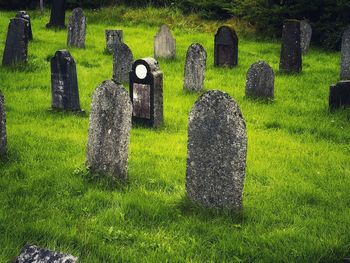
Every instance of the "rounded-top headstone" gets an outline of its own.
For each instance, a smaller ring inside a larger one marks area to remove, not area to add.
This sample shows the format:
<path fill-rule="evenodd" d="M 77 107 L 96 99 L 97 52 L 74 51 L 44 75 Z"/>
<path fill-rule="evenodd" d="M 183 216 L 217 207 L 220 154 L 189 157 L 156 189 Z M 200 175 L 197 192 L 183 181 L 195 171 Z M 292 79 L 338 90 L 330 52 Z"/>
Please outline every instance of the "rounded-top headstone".
<path fill-rule="evenodd" d="M 186 182 L 187 193 L 190 199 L 195 202 L 206 207 L 217 208 L 226 208 L 236 210 L 242 209 L 242 198 L 245 174 L 247 143 L 246 126 L 240 109 L 237 103 L 226 93 L 216 90 L 211 90 L 202 95 L 193 106 L 189 116 L 187 159 Z"/>
<path fill-rule="evenodd" d="M 133 62 L 133 55 L 131 50 L 125 43 L 121 42 L 115 45 L 115 49 L 113 53 L 113 80 L 117 83 L 129 83 L 129 74 L 132 68 Z"/>
<path fill-rule="evenodd" d="M 7 143 L 6 126 L 6 118 L 5 103 L 3 94 L 0 91 L 0 157 L 5 155 L 7 150 Z"/>
<path fill-rule="evenodd" d="M 31 22 L 29 14 L 25 11 L 21 10 L 23 11 L 19 11 L 16 15 L 17 18 L 22 18 L 28 21 L 27 27 L 26 31 L 28 40 L 33 40 L 33 36 L 32 31 Z"/>
<path fill-rule="evenodd" d="M 69 47 L 73 46 L 74 47 L 83 48 L 85 47 L 86 27 L 86 18 L 85 16 L 82 8 L 76 8 L 72 11 L 72 15 L 69 18 L 68 27 L 67 42 L 67 46 Z"/>
<path fill-rule="evenodd" d="M 305 54 L 308 52 L 310 45 L 312 34 L 312 28 L 310 24 L 307 21 L 303 20 L 301 22 L 300 20 L 301 41 L 301 45 L 302 53 Z"/>
<path fill-rule="evenodd" d="M 350 25 L 344 32 L 342 37 L 341 52 L 341 64 L 340 79 L 343 80 L 350 80 Z"/>
<path fill-rule="evenodd" d="M 156 58 L 175 59 L 176 55 L 176 41 L 174 37 L 173 37 L 169 28 L 167 25 L 162 25 L 156 36 L 154 38 L 154 57 Z"/>
<path fill-rule="evenodd" d="M 221 26 L 217 31 L 214 42 L 214 66 L 224 66 L 233 67 L 238 64 L 238 38 L 235 30 L 230 27 L 226 26 Z"/>
<path fill-rule="evenodd" d="M 78 260 L 78 258 L 73 256 L 69 254 L 65 254 L 58 252 L 45 249 L 32 245 L 26 245 L 21 251 L 19 256 L 16 259 L 15 263 L 70 263 L 76 263 Z"/>
<path fill-rule="evenodd" d="M 111 54 L 116 50 L 117 43 L 118 44 L 123 42 L 123 31 L 121 30 L 107 30 L 109 29 L 105 30 L 106 48 L 106 53 Z"/>
<path fill-rule="evenodd" d="M 247 73 L 246 82 L 246 88 L 245 92 L 246 96 L 255 98 L 272 99 L 274 96 L 274 74 L 273 70 L 269 65 L 269 64 L 263 61 L 260 61 L 253 64 L 249 69 Z"/>

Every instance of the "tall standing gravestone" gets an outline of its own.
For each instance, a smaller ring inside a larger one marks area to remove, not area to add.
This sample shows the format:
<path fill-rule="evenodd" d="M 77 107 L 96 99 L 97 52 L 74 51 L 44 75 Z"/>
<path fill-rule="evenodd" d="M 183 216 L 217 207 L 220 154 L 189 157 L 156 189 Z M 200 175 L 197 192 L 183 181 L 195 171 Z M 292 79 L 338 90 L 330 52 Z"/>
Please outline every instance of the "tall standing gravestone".
<path fill-rule="evenodd" d="M 50 22 L 45 26 L 48 28 L 52 27 L 61 28 L 65 28 L 65 7 L 66 1 L 64 0 L 53 0 L 52 3 L 51 11 Z"/>
<path fill-rule="evenodd" d="M 154 57 L 156 58 L 175 59 L 176 55 L 176 41 L 173 37 L 170 30 L 167 25 L 162 25 L 156 36 L 154 38 Z"/>
<path fill-rule="evenodd" d="M 184 75 L 184 88 L 185 90 L 198 92 L 203 90 L 204 86 L 205 73 L 206 67 L 207 54 L 205 50 L 202 45 L 198 44 L 192 44 L 187 50 L 185 66 Z"/>
<path fill-rule="evenodd" d="M 144 58 L 136 61 L 133 65 L 130 74 L 130 94 L 133 107 L 133 123 L 143 124 L 152 127 L 160 127 L 163 122 L 163 75 L 160 69 L 157 61 L 153 58 Z"/>
<path fill-rule="evenodd" d="M 116 44 L 115 49 L 113 53 L 113 80 L 117 83 L 129 83 L 129 74 L 131 70 L 133 62 L 133 55 L 131 49 L 124 43 L 118 43 L 120 44 Z"/>
<path fill-rule="evenodd" d="M 28 21 L 24 19 L 20 18 L 11 19 L 9 24 L 8 29 L 5 47 L 3 56 L 2 65 L 15 65 L 21 63 L 27 63 L 28 43 L 28 34 L 27 36 Z"/>
<path fill-rule="evenodd" d="M 238 64 L 238 38 L 236 32 L 228 26 L 221 26 L 218 30 L 215 36 L 214 51 L 214 66 L 224 66 L 233 67 Z"/>
<path fill-rule="evenodd" d="M 87 161 L 89 168 L 91 172 L 105 175 L 121 181 L 127 181 L 128 151 L 130 136 L 132 112 L 132 106 L 129 95 L 123 86 L 112 81 L 105 81 L 97 88 L 92 97 L 88 144 Z"/>
<path fill-rule="evenodd" d="M 76 66 L 75 62 L 73 58 L 67 50 L 59 50 L 51 60 L 51 81 L 52 103 L 52 108 L 56 110 L 81 111 L 80 107 L 78 86 L 76 70 Z"/>
<path fill-rule="evenodd" d="M 279 68 L 281 72 L 290 73 L 300 73 L 302 70 L 302 55 L 301 46 L 300 21 L 296 20 L 285 20 L 283 25 L 282 38 L 282 45 L 280 57 L 280 63 Z"/>
<path fill-rule="evenodd" d="M 259 62 L 252 64 L 247 73 L 245 94 L 249 97 L 267 99 L 272 99 L 274 96 L 274 74 L 273 70 L 269 65 L 269 64 L 263 61 L 259 61 Z"/>
<path fill-rule="evenodd" d="M 5 155 L 7 150 L 7 143 L 6 126 L 6 117 L 5 104 L 4 97 L 0 91 L 0 157 Z"/>
<path fill-rule="evenodd" d="M 105 30 L 106 46 L 106 51 L 107 53 L 112 54 L 116 49 L 117 44 L 119 44 L 123 42 L 123 31 L 121 30 Z"/>
<path fill-rule="evenodd" d="M 330 88 L 329 101 L 329 107 L 331 110 L 339 108 L 346 108 L 350 107 L 350 80 L 347 80 L 343 81 L 339 81 L 336 85 L 332 85 Z"/>
<path fill-rule="evenodd" d="M 16 15 L 17 18 L 21 18 L 27 20 L 28 24 L 27 25 L 27 37 L 29 41 L 32 40 L 33 40 L 33 36 L 32 31 L 31 22 L 29 14 L 25 11 L 19 11 Z"/>
<path fill-rule="evenodd" d="M 68 26 L 67 47 L 72 47 L 85 48 L 86 26 L 86 18 L 82 9 L 80 8 L 75 8 L 72 13 L 72 14 L 69 18 Z"/>
<path fill-rule="evenodd" d="M 246 129 L 245 123 L 238 105 L 228 94 L 217 90 L 212 90 L 207 92 L 199 98 L 193 107 L 189 116 L 187 157 L 186 176 L 186 188 L 188 197 L 193 201 L 206 207 L 215 208 L 224 208 L 238 210 L 242 209 L 242 200 L 246 163 L 247 142 Z"/>
<path fill-rule="evenodd" d="M 301 45 L 302 53 L 305 54 L 308 52 L 310 45 L 312 34 L 312 28 L 310 24 L 307 21 L 303 20 L 301 22 L 300 20 L 301 41 Z"/>
<path fill-rule="evenodd" d="M 341 66 L 340 79 L 343 80 L 350 80 L 350 27 L 348 27 L 344 32 L 342 37 L 341 52 Z"/>

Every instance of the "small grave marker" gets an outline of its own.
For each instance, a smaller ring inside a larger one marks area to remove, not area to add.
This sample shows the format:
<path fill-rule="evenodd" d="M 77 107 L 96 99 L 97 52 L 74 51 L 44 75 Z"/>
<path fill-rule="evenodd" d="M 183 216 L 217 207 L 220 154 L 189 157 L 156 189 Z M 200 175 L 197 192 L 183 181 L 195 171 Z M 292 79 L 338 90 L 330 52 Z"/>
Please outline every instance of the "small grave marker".
<path fill-rule="evenodd" d="M 72 47 L 85 48 L 86 26 L 86 18 L 85 16 L 82 8 L 75 8 L 72 13 L 72 14 L 69 18 L 68 26 L 67 47 Z"/>
<path fill-rule="evenodd" d="M 156 58 L 175 59 L 176 57 L 176 41 L 173 37 L 169 28 L 167 25 L 162 25 L 156 36 L 154 38 L 154 57 Z"/>
<path fill-rule="evenodd" d="M 231 28 L 227 26 L 221 26 L 218 30 L 215 36 L 214 53 L 214 66 L 224 66 L 233 67 L 238 64 L 238 38 L 236 32 Z"/>

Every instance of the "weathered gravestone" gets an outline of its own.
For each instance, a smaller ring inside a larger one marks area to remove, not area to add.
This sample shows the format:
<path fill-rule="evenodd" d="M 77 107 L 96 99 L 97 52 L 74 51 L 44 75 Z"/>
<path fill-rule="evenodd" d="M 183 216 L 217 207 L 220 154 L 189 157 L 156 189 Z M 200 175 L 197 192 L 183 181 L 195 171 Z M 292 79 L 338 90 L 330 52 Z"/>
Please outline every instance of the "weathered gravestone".
<path fill-rule="evenodd" d="M 283 25 L 282 38 L 282 45 L 280 57 L 280 63 L 279 68 L 281 72 L 290 73 L 300 73 L 302 70 L 302 61 L 301 42 L 300 25 L 300 21 L 296 20 L 285 20 Z"/>
<path fill-rule="evenodd" d="M 170 30 L 167 25 L 162 25 L 156 36 L 154 38 L 154 57 L 156 58 L 175 59 L 176 55 L 176 41 L 173 37 Z"/>
<path fill-rule="evenodd" d="M 238 64 L 238 38 L 236 32 L 231 28 L 227 26 L 221 26 L 218 30 L 215 36 L 214 51 L 214 66 L 224 66 L 233 67 Z"/>
<path fill-rule="evenodd" d="M 143 58 L 145 59 L 140 59 L 134 62 L 130 76 L 130 94 L 133 107 L 133 123 L 141 124 L 152 127 L 160 127 L 163 122 L 163 75 L 160 70 L 158 62 L 153 58 Z"/>
<path fill-rule="evenodd" d="M 27 31 L 28 21 L 24 19 L 20 18 L 11 19 L 9 24 L 8 29 L 5 47 L 3 55 L 2 65 L 15 65 L 21 63 L 27 63 L 28 44 Z"/>
<path fill-rule="evenodd" d="M 50 22 L 45 26 L 48 28 L 52 27 L 61 28 L 65 28 L 65 7 L 66 1 L 64 0 L 53 0 L 52 3 L 51 11 Z"/>
<path fill-rule="evenodd" d="M 341 52 L 341 66 L 340 79 L 343 80 L 350 80 L 350 27 L 348 27 L 344 32 L 342 37 Z"/>
<path fill-rule="evenodd" d="M 331 110 L 339 108 L 345 108 L 350 107 L 350 80 L 347 80 L 343 81 L 339 81 L 336 85 L 332 85 L 330 88 L 329 101 L 329 107 Z"/>
<path fill-rule="evenodd" d="M 202 45 L 198 44 L 192 44 L 187 50 L 185 66 L 184 73 L 184 88 L 185 90 L 198 92 L 203 90 L 204 86 L 205 73 L 206 67 L 207 54 L 205 50 Z"/>
<path fill-rule="evenodd" d="M 88 165 L 91 172 L 105 175 L 121 181 L 127 181 L 128 151 L 130 136 L 132 112 L 132 106 L 128 92 L 124 88 L 121 84 L 117 84 L 112 81 L 104 81 L 95 91 L 92 98 L 90 118 L 87 158 Z"/>
<path fill-rule="evenodd" d="M 82 9 L 83 8 L 76 8 L 72 11 L 72 15 L 69 18 L 68 27 L 67 46 L 70 47 L 74 47 L 83 48 L 85 47 L 86 25 L 86 18 Z"/>
<path fill-rule="evenodd" d="M 78 86 L 76 70 L 76 65 L 74 60 L 70 53 L 66 50 L 59 50 L 51 60 L 51 81 L 52 103 L 52 108 L 56 110 L 81 111 L 80 107 Z"/>
<path fill-rule="evenodd" d="M 29 14 L 28 15 L 27 11 L 19 11 L 16 15 L 17 18 L 21 18 L 27 20 L 28 22 L 26 30 L 27 38 L 29 41 L 32 40 L 33 40 L 33 36 L 32 31 L 31 22 Z"/>
<path fill-rule="evenodd" d="M 253 64 L 249 69 L 247 73 L 246 82 L 246 88 L 245 92 L 246 96 L 255 98 L 272 99 L 274 96 L 274 74 L 273 70 L 269 65 L 269 64 L 263 61 L 260 61 Z"/>
<path fill-rule="evenodd" d="M 105 30 L 106 46 L 106 51 L 108 54 L 112 54 L 116 49 L 117 44 L 119 44 L 123 42 L 123 31 L 121 30 Z"/>
<path fill-rule="evenodd" d="M 75 257 L 69 254 L 65 254 L 58 252 L 52 251 L 45 249 L 32 245 L 26 245 L 22 250 L 19 255 L 16 259 L 15 263 L 76 263 L 78 259 Z"/>
<path fill-rule="evenodd" d="M 301 45 L 302 53 L 305 54 L 308 52 L 310 45 L 312 34 L 312 28 L 310 24 L 307 21 L 303 20 L 301 21 L 300 22 L 301 40 Z"/>
<path fill-rule="evenodd" d="M 133 55 L 131 49 L 124 43 L 120 43 L 116 44 L 115 49 L 113 53 L 113 80 L 117 83 L 122 83 L 124 82 L 129 83 L 129 74 L 132 68 L 133 62 Z"/>
<path fill-rule="evenodd" d="M 7 143 L 6 126 L 6 118 L 5 103 L 3 94 L 0 91 L 0 157 L 5 155 L 7 150 Z"/>
<path fill-rule="evenodd" d="M 247 142 L 246 129 L 245 123 L 238 105 L 228 94 L 217 90 L 212 90 L 207 92 L 199 98 L 193 107 L 189 115 L 188 138 L 186 177 L 186 188 L 188 196 L 191 200 L 206 207 L 215 208 L 226 208 L 236 210 L 242 209 L 242 200 L 246 163 Z"/>

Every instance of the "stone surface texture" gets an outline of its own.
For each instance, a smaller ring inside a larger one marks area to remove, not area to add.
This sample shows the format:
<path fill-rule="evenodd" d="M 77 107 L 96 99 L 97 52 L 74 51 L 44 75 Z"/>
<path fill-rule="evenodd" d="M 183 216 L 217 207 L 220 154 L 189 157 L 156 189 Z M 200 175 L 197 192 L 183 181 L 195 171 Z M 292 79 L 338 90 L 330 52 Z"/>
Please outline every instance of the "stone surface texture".
<path fill-rule="evenodd" d="M 115 49 L 113 53 L 113 80 L 117 83 L 129 83 L 129 74 L 132 68 L 133 62 L 133 55 L 131 50 L 126 44 L 121 42 L 121 43 L 116 44 Z"/>
<path fill-rule="evenodd" d="M 85 43 L 86 31 L 87 21 L 82 8 L 76 8 L 72 11 L 72 15 L 69 17 L 68 22 L 67 46 L 70 47 L 85 48 Z"/>
<path fill-rule="evenodd" d="M 274 96 L 274 73 L 273 69 L 269 65 L 269 64 L 263 61 L 260 61 L 253 64 L 249 69 L 247 73 L 246 82 L 246 86 L 245 95 L 249 97 L 267 99 L 272 99 Z"/>
<path fill-rule="evenodd" d="M 339 81 L 336 85 L 332 85 L 330 88 L 329 101 L 329 107 L 331 110 L 341 108 L 346 108 L 350 107 L 350 80 L 347 80 L 343 81 Z"/>
<path fill-rule="evenodd" d="M 157 34 L 154 38 L 154 56 L 157 60 L 157 58 L 174 59 L 176 58 L 176 41 L 173 37 L 169 28 L 167 25 L 162 25 L 158 33 Z"/>
<path fill-rule="evenodd" d="M 341 52 L 341 62 L 340 79 L 343 80 L 350 80 L 350 25 L 344 32 L 342 37 Z"/>
<path fill-rule="evenodd" d="M 300 22 L 301 40 L 301 45 L 302 53 L 305 54 L 309 51 L 310 44 L 311 42 L 312 32 L 312 28 L 310 24 L 307 21 L 303 20 L 301 21 Z"/>
<path fill-rule="evenodd" d="M 5 102 L 3 94 L 0 91 L 0 157 L 5 155 L 7 151 L 7 142 L 6 123 L 6 117 Z"/>
<path fill-rule="evenodd" d="M 114 54 L 112 53 L 116 50 L 116 46 L 121 43 L 123 43 L 123 31 L 121 30 L 105 30 L 106 46 L 106 52 L 109 54 Z"/>
<path fill-rule="evenodd" d="M 48 28 L 52 27 L 61 28 L 65 28 L 65 9 L 66 1 L 64 0 L 52 0 L 52 5 L 51 9 L 50 22 L 45 26 Z"/>
<path fill-rule="evenodd" d="M 221 26 L 218 30 L 215 36 L 214 45 L 214 66 L 222 66 L 233 67 L 238 64 L 238 38 L 235 30 L 230 27 L 226 26 Z"/>
<path fill-rule="evenodd" d="M 27 38 L 29 41 L 32 40 L 33 40 L 33 36 L 32 31 L 31 22 L 29 14 L 28 15 L 27 11 L 19 11 L 16 15 L 17 18 L 21 18 L 27 20 L 28 22 L 26 30 Z"/>

